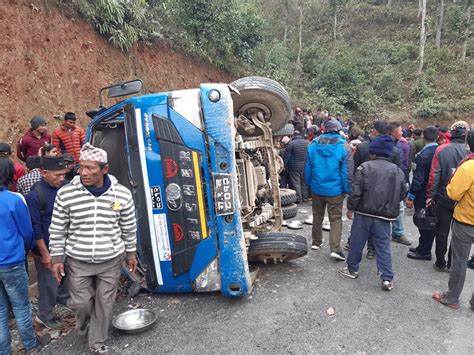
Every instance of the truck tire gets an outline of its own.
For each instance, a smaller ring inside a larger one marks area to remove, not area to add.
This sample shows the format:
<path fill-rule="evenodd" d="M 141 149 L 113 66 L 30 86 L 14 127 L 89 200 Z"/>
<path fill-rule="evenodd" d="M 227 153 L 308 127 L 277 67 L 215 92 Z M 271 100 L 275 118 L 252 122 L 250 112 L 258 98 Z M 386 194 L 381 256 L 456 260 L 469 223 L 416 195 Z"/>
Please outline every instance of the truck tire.
<path fill-rule="evenodd" d="M 293 136 L 294 132 L 294 125 L 291 123 L 287 123 L 280 129 L 276 131 L 273 131 L 272 134 L 275 137 L 289 136 L 289 137 Z"/>
<path fill-rule="evenodd" d="M 276 131 L 282 128 L 291 118 L 292 112 L 289 95 L 282 85 L 272 79 L 255 76 L 251 77 L 245 77 L 234 81 L 231 85 L 241 93 L 233 95 L 234 111 L 236 118 L 241 114 L 245 115 L 248 112 L 254 109 L 260 110 L 264 113 L 265 121 L 270 122 L 272 130 Z M 261 131 L 258 127 L 255 132 L 250 135 L 254 136 L 261 135 Z"/>
<path fill-rule="evenodd" d="M 289 219 L 294 217 L 297 215 L 297 211 L 298 207 L 295 203 L 293 203 L 286 206 L 282 206 L 282 209 L 283 219 Z"/>
<path fill-rule="evenodd" d="M 297 200 L 297 196 L 296 191 L 289 189 L 284 188 L 280 188 L 280 194 L 281 204 L 282 206 L 286 206 L 295 203 Z"/>
<path fill-rule="evenodd" d="M 249 246 L 248 257 L 249 262 L 259 262 L 268 263 L 269 261 L 274 263 L 292 260 L 307 255 L 308 251 L 308 246 L 306 238 L 304 236 L 296 234 L 281 232 L 271 232 L 267 233 L 257 233 L 258 239 L 251 241 Z"/>

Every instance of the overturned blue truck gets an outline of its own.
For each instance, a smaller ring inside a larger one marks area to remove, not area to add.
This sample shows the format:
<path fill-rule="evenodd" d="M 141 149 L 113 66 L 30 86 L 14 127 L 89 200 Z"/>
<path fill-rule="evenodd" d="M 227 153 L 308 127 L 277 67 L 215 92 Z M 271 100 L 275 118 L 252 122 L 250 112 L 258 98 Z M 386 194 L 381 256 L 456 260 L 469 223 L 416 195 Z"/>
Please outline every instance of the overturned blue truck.
<path fill-rule="evenodd" d="M 299 235 L 280 232 L 283 217 L 282 200 L 294 198 L 290 191 L 280 191 L 277 179 L 284 163 L 275 150 L 272 132 L 284 127 L 292 115 L 288 94 L 280 84 L 267 78 L 257 77 L 246 77 L 229 84 L 202 84 L 199 88 L 142 95 L 143 84 L 139 79 L 100 89 L 100 108 L 87 112 L 91 119 L 87 131 L 87 141 L 108 151 L 110 173 L 131 190 L 135 201 L 138 232 L 139 275 L 129 275 L 139 287 L 158 293 L 202 292 L 219 291 L 226 296 L 238 296 L 248 294 L 252 288 L 252 275 L 249 262 L 281 262 L 307 255 L 307 240 Z M 103 95 L 113 98 L 129 96 L 122 101 L 106 108 L 103 103 Z"/>

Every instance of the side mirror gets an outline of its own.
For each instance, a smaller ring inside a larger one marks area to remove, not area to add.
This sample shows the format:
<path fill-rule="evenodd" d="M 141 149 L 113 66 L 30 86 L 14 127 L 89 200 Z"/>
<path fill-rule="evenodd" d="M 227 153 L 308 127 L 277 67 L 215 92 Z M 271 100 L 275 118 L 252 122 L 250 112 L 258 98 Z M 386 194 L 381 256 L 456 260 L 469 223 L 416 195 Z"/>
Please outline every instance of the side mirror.
<path fill-rule="evenodd" d="M 100 107 L 103 107 L 103 97 L 102 95 L 104 91 L 108 90 L 108 98 L 112 98 L 131 95 L 142 91 L 144 86 L 143 81 L 139 79 L 129 81 L 125 82 L 100 89 L 99 94 L 99 103 Z"/>

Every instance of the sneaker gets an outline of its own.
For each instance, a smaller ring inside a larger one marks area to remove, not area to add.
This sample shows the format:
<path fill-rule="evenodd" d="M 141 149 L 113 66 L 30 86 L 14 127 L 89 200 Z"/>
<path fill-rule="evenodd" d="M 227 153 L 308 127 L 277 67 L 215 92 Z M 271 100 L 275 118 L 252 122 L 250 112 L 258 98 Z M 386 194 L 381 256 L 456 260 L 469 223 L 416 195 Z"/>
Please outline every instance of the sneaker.
<path fill-rule="evenodd" d="M 340 252 L 331 252 L 330 256 L 335 259 L 340 261 L 344 261 L 346 260 L 345 256 L 342 251 L 338 251 Z"/>
<path fill-rule="evenodd" d="M 348 242 L 346 242 L 343 248 L 345 250 L 349 250 L 350 246 L 350 243 Z"/>
<path fill-rule="evenodd" d="M 51 330 L 58 330 L 61 328 L 61 324 L 54 318 L 50 320 L 42 320 L 38 315 L 35 317 L 35 321 L 41 324 L 47 328 Z"/>
<path fill-rule="evenodd" d="M 391 291 L 394 287 L 394 285 L 392 281 L 383 280 L 382 283 L 382 290 L 387 291 Z"/>
<path fill-rule="evenodd" d="M 346 267 L 343 268 L 338 271 L 338 272 L 340 275 L 354 279 L 358 278 L 359 274 L 358 272 L 352 272 Z"/>
<path fill-rule="evenodd" d="M 99 346 L 95 346 L 90 348 L 91 353 L 106 354 L 108 353 L 108 347 L 105 345 L 101 345 Z"/>
<path fill-rule="evenodd" d="M 320 248 L 320 246 L 318 245 L 313 245 L 312 244 L 311 249 L 315 250 L 319 250 Z"/>
<path fill-rule="evenodd" d="M 375 257 L 375 251 L 370 249 L 367 250 L 366 258 L 369 259 L 374 259 Z"/>
<path fill-rule="evenodd" d="M 474 255 L 472 256 L 471 257 L 467 264 L 467 267 L 471 269 L 474 269 Z"/>
<path fill-rule="evenodd" d="M 398 243 L 405 245 L 411 245 L 411 243 L 405 236 L 397 237 L 393 237 L 392 235 L 392 241 Z"/>
<path fill-rule="evenodd" d="M 322 229 L 326 231 L 330 231 L 330 224 L 329 220 L 324 220 L 322 224 Z"/>

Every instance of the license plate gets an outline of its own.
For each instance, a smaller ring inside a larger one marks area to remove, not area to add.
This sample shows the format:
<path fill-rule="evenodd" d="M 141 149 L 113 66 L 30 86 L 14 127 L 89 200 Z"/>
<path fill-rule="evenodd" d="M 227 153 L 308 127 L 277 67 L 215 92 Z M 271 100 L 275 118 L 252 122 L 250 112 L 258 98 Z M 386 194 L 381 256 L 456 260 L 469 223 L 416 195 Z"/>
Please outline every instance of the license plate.
<path fill-rule="evenodd" d="M 214 174 L 214 191 L 216 214 L 219 215 L 223 215 L 232 214 L 234 211 L 233 186 L 232 179 L 230 174 Z"/>

